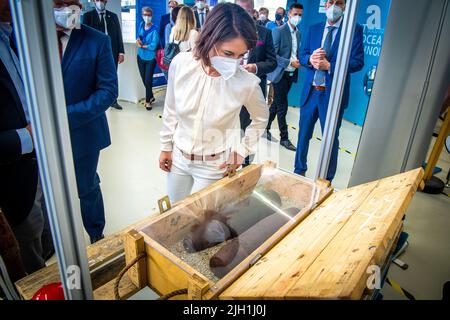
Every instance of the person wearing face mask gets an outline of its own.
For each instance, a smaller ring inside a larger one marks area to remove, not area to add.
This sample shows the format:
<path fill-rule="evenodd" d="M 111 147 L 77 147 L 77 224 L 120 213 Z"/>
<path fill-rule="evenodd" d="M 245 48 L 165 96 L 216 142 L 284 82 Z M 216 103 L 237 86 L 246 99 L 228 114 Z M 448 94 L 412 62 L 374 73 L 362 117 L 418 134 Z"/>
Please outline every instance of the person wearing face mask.
<path fill-rule="evenodd" d="M 83 23 L 104 33 L 110 37 L 114 61 L 117 69 L 118 65 L 124 62 L 125 54 L 123 41 L 121 28 L 119 20 L 116 14 L 106 9 L 108 1 L 106 0 L 95 0 L 95 9 L 88 12 L 83 15 Z M 111 106 L 118 110 L 124 109 L 116 102 Z"/>
<path fill-rule="evenodd" d="M 200 31 L 205 23 L 207 17 L 209 13 L 208 7 L 207 6 L 205 0 L 196 0 L 194 11 L 195 16 L 196 20 L 196 26 L 198 31 Z"/>
<path fill-rule="evenodd" d="M 165 48 L 167 37 L 165 36 L 167 32 L 166 31 L 169 25 L 171 29 L 175 24 L 175 22 L 173 18 L 173 9 L 174 9 L 179 5 L 177 1 L 171 0 L 168 3 L 169 12 L 168 13 L 161 16 L 159 28 L 159 34 L 160 44 L 161 48 Z M 170 29 L 168 33 L 170 36 Z"/>
<path fill-rule="evenodd" d="M 278 7 L 280 8 L 277 8 L 275 16 L 275 21 L 271 21 L 266 24 L 266 28 L 273 30 L 278 27 L 281 27 L 284 23 L 284 18 L 286 15 L 286 10 L 282 7 Z"/>
<path fill-rule="evenodd" d="M 295 173 L 305 175 L 307 168 L 307 159 L 309 144 L 316 122 L 320 119 L 321 128 L 324 129 L 336 62 L 341 35 L 343 16 L 346 4 L 346 0 L 328 0 L 325 5 L 327 21 L 313 25 L 309 29 L 301 49 L 300 62 L 307 69 L 300 104 L 300 129 L 298 137 L 298 149 L 295 161 Z M 336 171 L 339 146 L 339 131 L 344 111 L 348 105 L 349 99 L 350 75 L 361 70 L 364 64 L 363 27 L 357 23 L 355 30 L 342 101 L 337 125 L 337 129 L 333 145 L 331 158 L 326 180 L 331 182 L 334 178 Z"/>
<path fill-rule="evenodd" d="M 244 54 L 256 46 L 257 38 L 255 23 L 250 15 L 238 5 L 229 3 L 215 5 L 198 38 L 194 52 L 181 52 L 170 62 L 169 77 L 164 109 L 163 126 L 160 135 L 161 147 L 160 168 L 168 173 L 168 193 L 171 201 L 176 202 L 204 188 L 239 168 L 246 156 L 255 153 L 256 144 L 267 123 L 268 112 L 264 97 L 259 86 L 259 80 L 257 76 L 245 70 L 239 65 Z M 246 106 L 252 121 L 243 139 L 240 138 L 239 115 L 242 105 Z M 241 28 L 234 28 L 237 24 Z"/>
<path fill-rule="evenodd" d="M 289 139 L 286 118 L 288 107 L 288 95 L 293 83 L 298 81 L 298 70 L 300 66 L 299 59 L 301 35 L 298 28 L 300 23 L 303 12 L 303 4 L 293 3 L 289 10 L 289 21 L 284 25 L 272 31 L 273 35 L 275 50 L 277 57 L 277 67 L 274 72 L 268 75 L 268 79 L 273 84 L 274 92 L 274 99 L 270 109 L 270 115 L 266 133 L 266 138 L 270 141 L 278 142 L 272 136 L 270 132 L 272 122 L 277 116 L 280 133 L 280 145 L 291 151 L 295 151 L 296 149 Z"/>
<path fill-rule="evenodd" d="M 118 94 L 118 79 L 109 37 L 88 26 L 80 23 L 81 3 L 77 0 L 54 0 L 54 15 L 56 26 L 59 55 L 61 60 L 65 95 L 71 139 L 72 150 L 83 223 L 92 243 L 102 239 L 105 222 L 104 206 L 97 169 L 100 152 L 111 144 L 110 134 L 105 111 L 116 101 Z"/>
<path fill-rule="evenodd" d="M 143 21 L 140 25 L 138 33 L 138 39 L 135 41 L 138 47 L 137 60 L 139 71 L 146 91 L 145 106 L 148 111 L 152 110 L 152 105 L 155 101 L 152 88 L 153 86 L 153 77 L 156 64 L 156 53 L 159 43 L 159 35 L 156 26 L 152 23 L 153 13 L 152 9 L 149 7 L 142 7 L 142 17 Z"/>
<path fill-rule="evenodd" d="M 259 18 L 257 22 L 258 25 L 265 27 L 266 25 L 267 24 L 271 22 L 268 17 L 269 15 L 269 11 L 267 8 L 263 7 L 262 6 L 259 10 Z"/>

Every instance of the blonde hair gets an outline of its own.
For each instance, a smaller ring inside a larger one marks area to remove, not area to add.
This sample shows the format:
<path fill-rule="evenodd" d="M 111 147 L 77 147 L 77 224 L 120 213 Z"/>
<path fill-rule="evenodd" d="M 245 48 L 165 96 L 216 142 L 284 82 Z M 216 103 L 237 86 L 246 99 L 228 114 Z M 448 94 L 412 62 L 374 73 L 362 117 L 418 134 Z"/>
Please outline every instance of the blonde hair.
<path fill-rule="evenodd" d="M 194 13 L 192 9 L 184 5 L 180 10 L 177 17 L 176 23 L 173 30 L 173 39 L 180 42 L 189 40 L 190 31 L 196 27 L 196 22 Z"/>

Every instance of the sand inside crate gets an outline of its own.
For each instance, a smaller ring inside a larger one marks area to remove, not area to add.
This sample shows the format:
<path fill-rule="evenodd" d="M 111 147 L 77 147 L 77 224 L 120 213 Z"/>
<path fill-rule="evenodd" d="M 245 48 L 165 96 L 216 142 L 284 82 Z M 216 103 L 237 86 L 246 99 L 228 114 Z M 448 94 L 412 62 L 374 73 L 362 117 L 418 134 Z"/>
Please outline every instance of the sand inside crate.
<path fill-rule="evenodd" d="M 205 276 L 207 278 L 214 282 L 221 280 L 210 270 L 209 264 L 211 257 L 215 255 L 222 247 L 229 243 L 232 239 L 222 243 L 210 248 L 197 252 L 192 253 L 188 253 L 185 249 L 183 245 L 183 237 L 182 239 L 172 244 L 173 245 L 166 246 L 168 250 L 174 254 L 183 261 Z M 282 203 L 281 209 L 286 209 L 295 207 L 301 209 L 306 206 L 305 205 L 286 197 L 281 197 Z"/>

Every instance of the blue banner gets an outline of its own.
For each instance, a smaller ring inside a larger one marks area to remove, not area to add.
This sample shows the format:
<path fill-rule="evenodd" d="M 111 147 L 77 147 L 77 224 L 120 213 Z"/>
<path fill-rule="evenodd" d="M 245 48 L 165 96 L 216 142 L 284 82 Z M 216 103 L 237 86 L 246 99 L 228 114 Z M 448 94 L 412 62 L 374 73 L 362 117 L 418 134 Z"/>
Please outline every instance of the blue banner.
<path fill-rule="evenodd" d="M 378 62 L 381 52 L 385 29 L 389 14 L 390 4 L 390 0 L 362 0 L 358 13 L 358 21 L 364 28 L 364 37 L 365 65 L 362 71 L 352 75 L 352 79 L 350 91 L 351 93 L 349 106 L 344 115 L 345 119 L 358 125 L 363 127 L 369 103 Z"/>
<path fill-rule="evenodd" d="M 159 32 L 161 16 L 167 13 L 167 1 L 155 0 L 136 0 L 136 34 L 138 34 L 138 29 L 143 21 L 141 11 L 143 7 L 150 7 L 153 11 L 153 16 L 152 20 L 153 24 L 157 27 Z M 161 86 L 167 84 L 166 80 L 163 73 L 158 66 L 156 66 L 154 76 L 153 86 Z"/>
<path fill-rule="evenodd" d="M 344 119 L 360 126 L 364 124 L 366 114 L 368 106 L 376 69 L 381 51 L 386 23 L 389 14 L 390 0 L 361 0 L 358 12 L 358 17 L 357 22 L 364 27 L 364 36 L 365 66 L 362 71 L 352 74 L 351 78 L 350 99 L 349 106 L 344 115 Z M 302 21 L 300 27 L 300 31 L 304 37 L 308 27 L 314 24 L 324 21 L 326 18 L 324 5 L 327 0 L 314 0 L 303 2 L 305 6 Z M 298 83 L 293 86 L 289 96 L 289 104 L 295 106 L 299 106 L 299 101 L 304 79 L 304 70 L 301 70 Z M 302 1 L 295 1 L 301 3 Z"/>

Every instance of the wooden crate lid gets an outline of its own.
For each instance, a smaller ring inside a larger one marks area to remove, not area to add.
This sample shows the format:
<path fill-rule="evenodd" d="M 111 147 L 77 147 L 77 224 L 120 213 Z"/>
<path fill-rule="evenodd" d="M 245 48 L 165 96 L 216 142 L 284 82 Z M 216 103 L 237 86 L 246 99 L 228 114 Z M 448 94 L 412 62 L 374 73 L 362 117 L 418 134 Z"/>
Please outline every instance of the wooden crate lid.
<path fill-rule="evenodd" d="M 299 225 L 251 268 L 220 295 L 220 299 L 360 299 L 366 287 L 367 280 L 370 275 L 367 271 L 370 266 L 376 265 L 382 267 L 402 226 L 402 219 L 409 204 L 423 177 L 423 169 L 417 169 L 412 171 L 335 193 L 313 211 L 310 216 Z"/>

